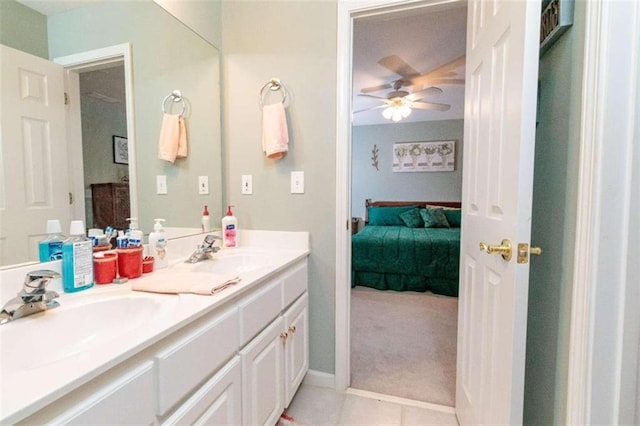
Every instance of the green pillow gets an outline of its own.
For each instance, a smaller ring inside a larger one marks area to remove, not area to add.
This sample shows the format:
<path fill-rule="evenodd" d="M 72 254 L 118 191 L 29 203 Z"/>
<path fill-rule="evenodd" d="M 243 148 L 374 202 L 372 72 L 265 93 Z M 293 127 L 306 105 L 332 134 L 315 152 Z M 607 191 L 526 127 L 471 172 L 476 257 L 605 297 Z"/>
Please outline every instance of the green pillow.
<path fill-rule="evenodd" d="M 420 208 L 417 207 L 402 213 L 399 215 L 401 219 L 407 227 L 412 228 L 416 228 L 423 227 L 424 223 L 422 217 L 420 213 Z"/>
<path fill-rule="evenodd" d="M 368 225 L 375 226 L 405 226 L 405 224 L 402 220 L 399 215 L 414 208 L 419 207 L 414 205 L 414 206 L 384 207 L 368 207 Z"/>
<path fill-rule="evenodd" d="M 461 225 L 461 210 L 459 209 L 446 209 L 445 208 L 444 213 L 451 228 L 452 227 L 460 227 Z"/>
<path fill-rule="evenodd" d="M 436 208 L 434 209 L 420 209 L 420 214 L 424 222 L 424 228 L 445 228 L 449 227 L 449 224 L 443 210 L 444 209 Z"/>

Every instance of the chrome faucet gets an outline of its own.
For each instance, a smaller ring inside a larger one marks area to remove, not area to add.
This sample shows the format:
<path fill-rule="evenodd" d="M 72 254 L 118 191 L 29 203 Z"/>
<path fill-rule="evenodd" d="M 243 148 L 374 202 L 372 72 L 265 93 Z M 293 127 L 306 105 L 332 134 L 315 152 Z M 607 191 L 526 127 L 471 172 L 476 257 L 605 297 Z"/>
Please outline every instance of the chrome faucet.
<path fill-rule="evenodd" d="M 212 258 L 212 255 L 220 250 L 220 247 L 214 246 L 215 240 L 222 240 L 222 238 L 216 235 L 208 234 L 205 238 L 202 244 L 198 246 L 194 252 L 190 256 L 185 263 L 196 263 L 200 261 Z"/>
<path fill-rule="evenodd" d="M 17 296 L 6 303 L 0 312 L 0 325 L 4 324 L 10 321 L 39 312 L 58 307 L 59 303 L 55 300 L 60 295 L 55 291 L 45 289 L 51 279 L 60 278 L 60 274 L 54 271 L 48 270 L 38 270 L 27 273 L 22 289 Z"/>

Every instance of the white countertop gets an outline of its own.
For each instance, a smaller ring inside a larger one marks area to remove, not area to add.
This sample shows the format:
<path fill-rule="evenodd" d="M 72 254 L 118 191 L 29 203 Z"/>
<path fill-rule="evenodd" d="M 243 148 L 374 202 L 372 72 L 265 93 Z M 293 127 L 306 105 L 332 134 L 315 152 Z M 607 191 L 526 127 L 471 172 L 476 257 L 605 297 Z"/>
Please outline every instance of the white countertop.
<path fill-rule="evenodd" d="M 60 307 L 13 321 L 0 327 L 0 424 L 15 423 L 130 357 L 140 352 L 182 327 L 251 289 L 261 282 L 285 268 L 309 255 L 308 232 L 248 231 L 240 232 L 241 248 L 222 250 L 221 255 L 268 254 L 268 264 L 239 274 L 242 279 L 238 284 L 212 296 L 204 296 L 191 294 L 167 295 L 131 291 L 131 280 L 125 284 L 96 285 L 90 289 L 72 294 L 62 293 L 60 282 L 54 281 L 49 289 L 58 290 Z M 48 334 L 45 321 L 56 321 L 55 314 L 62 318 L 63 311 L 81 308 L 89 313 L 90 323 L 105 327 L 99 316 L 105 316 L 109 324 L 97 342 L 84 342 L 85 336 L 81 326 L 69 325 Z M 146 300 L 140 306 L 149 310 L 150 314 L 131 322 L 119 311 L 113 315 L 107 313 L 112 308 L 111 299 L 123 300 L 135 307 L 139 298 Z M 172 264 L 184 260 L 203 236 L 198 235 L 169 241 Z M 22 267 L 19 272 L 0 271 L 1 304 L 6 303 L 20 288 L 23 282 L 15 283 L 15 275 L 25 275 Z M 47 346 L 61 344 L 56 339 L 56 333 L 60 333 L 60 339 L 68 350 L 54 359 L 48 359 Z M 44 268 L 58 270 L 60 261 L 26 267 L 26 271 Z M 144 277 L 148 279 L 160 278 L 164 270 L 158 270 Z M 13 345 L 16 335 L 20 336 L 20 345 Z M 184 279 L 189 280 L 189 271 L 185 268 Z"/>

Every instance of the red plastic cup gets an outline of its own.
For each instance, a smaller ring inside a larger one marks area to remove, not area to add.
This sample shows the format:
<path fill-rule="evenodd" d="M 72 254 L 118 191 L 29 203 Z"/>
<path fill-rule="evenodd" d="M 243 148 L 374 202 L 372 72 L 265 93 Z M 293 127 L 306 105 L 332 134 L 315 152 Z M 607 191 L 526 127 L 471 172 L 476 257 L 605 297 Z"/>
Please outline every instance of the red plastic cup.
<path fill-rule="evenodd" d="M 105 253 L 101 256 L 94 256 L 93 263 L 94 261 L 94 280 L 96 284 L 109 284 L 115 279 L 117 271 L 117 255 L 114 253 Z"/>
<path fill-rule="evenodd" d="M 116 250 L 118 255 L 118 271 L 120 276 L 131 279 L 139 277 L 142 275 L 142 271 L 143 247 L 135 247 L 133 248 L 119 248 Z"/>

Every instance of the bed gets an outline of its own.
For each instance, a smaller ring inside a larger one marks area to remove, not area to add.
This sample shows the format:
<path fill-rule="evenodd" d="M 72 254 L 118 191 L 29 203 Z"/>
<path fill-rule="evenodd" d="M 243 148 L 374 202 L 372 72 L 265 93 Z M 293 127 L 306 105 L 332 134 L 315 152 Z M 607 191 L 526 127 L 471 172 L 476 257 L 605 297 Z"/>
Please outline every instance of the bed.
<path fill-rule="evenodd" d="M 364 286 L 382 290 L 430 292 L 450 296 L 458 296 L 461 206 L 460 202 L 394 201 L 376 201 L 366 200 L 365 228 L 352 236 L 352 286 Z"/>

